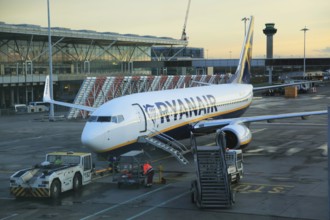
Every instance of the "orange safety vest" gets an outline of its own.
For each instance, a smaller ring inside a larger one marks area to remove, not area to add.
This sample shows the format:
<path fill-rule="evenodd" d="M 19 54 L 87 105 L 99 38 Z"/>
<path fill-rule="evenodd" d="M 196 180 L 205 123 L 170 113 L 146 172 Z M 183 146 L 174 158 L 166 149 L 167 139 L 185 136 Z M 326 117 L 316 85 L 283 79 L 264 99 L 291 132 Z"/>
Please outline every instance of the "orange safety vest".
<path fill-rule="evenodd" d="M 143 165 L 143 171 L 144 175 L 148 173 L 152 170 L 152 166 L 150 164 L 146 163 Z"/>

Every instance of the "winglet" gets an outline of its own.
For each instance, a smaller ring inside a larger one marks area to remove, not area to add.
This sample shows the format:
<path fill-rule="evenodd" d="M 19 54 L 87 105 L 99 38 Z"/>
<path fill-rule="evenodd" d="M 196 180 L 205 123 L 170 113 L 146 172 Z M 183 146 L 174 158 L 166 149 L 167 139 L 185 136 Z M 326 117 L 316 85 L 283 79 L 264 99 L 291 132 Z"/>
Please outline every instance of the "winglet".
<path fill-rule="evenodd" d="M 44 89 L 43 98 L 43 102 L 51 102 L 52 100 L 50 96 L 50 86 L 49 79 L 49 75 L 46 76 L 46 77 Z"/>
<path fill-rule="evenodd" d="M 237 67 L 237 69 L 234 75 L 229 82 L 234 83 L 250 83 L 251 73 L 250 74 L 250 69 L 252 57 L 253 36 L 254 28 L 254 17 L 252 16 L 251 15 L 248 30 L 246 34 L 242 49 L 241 51 L 239 63 Z"/>

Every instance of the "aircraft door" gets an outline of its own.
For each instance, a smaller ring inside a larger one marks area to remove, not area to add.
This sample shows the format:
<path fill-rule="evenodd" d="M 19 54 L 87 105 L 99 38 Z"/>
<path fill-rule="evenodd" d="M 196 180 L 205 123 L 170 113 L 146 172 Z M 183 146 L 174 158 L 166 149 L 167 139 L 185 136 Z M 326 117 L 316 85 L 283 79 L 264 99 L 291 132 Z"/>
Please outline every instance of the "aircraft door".
<path fill-rule="evenodd" d="M 83 161 L 83 165 L 84 169 L 83 173 L 82 182 L 83 185 L 91 181 L 92 173 L 92 159 L 90 155 L 89 155 L 82 157 Z"/>
<path fill-rule="evenodd" d="M 147 118 L 142 108 L 139 104 L 136 103 L 131 105 L 133 106 L 135 110 L 137 115 L 138 115 L 140 123 L 139 130 L 140 133 L 146 132 L 148 128 L 148 123 Z"/>

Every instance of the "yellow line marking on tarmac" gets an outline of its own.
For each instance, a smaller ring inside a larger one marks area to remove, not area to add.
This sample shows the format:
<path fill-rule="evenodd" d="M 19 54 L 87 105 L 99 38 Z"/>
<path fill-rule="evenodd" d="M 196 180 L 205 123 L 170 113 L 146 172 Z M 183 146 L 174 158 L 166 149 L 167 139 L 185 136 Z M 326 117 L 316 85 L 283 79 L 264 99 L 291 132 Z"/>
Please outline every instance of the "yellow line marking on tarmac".
<path fill-rule="evenodd" d="M 266 186 L 277 186 L 288 187 L 292 187 L 292 188 L 295 186 L 291 185 L 277 185 L 267 184 L 253 183 L 247 183 L 243 182 L 245 183 L 241 183 L 238 185 L 251 185 Z"/>
<path fill-rule="evenodd" d="M 278 194 L 282 194 L 287 192 L 293 188 L 294 188 L 294 186 L 288 185 L 280 185 L 262 184 L 245 183 L 241 183 L 233 187 L 233 190 L 240 193 L 259 193 Z"/>

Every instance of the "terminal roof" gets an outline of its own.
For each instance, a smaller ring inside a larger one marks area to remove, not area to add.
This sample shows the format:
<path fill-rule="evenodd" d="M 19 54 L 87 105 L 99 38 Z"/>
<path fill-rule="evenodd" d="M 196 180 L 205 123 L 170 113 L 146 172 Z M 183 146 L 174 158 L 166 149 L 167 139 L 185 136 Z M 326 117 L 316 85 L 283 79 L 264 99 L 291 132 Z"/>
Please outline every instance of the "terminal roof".
<path fill-rule="evenodd" d="M 62 41 L 63 42 L 71 43 L 90 44 L 91 40 L 96 42 L 101 45 L 108 45 L 114 41 L 117 46 L 144 45 L 152 46 L 161 45 L 176 45 L 185 46 L 189 43 L 186 41 L 172 38 L 168 37 L 159 37 L 147 35 L 143 36 L 132 34 L 120 34 L 113 32 L 98 32 L 90 30 L 72 30 L 68 28 L 55 27 L 51 29 L 51 35 L 54 40 L 63 38 Z M 3 22 L 0 22 L 0 39 L 11 39 L 15 38 L 17 40 L 30 40 L 33 35 L 33 40 L 48 41 L 48 29 L 37 25 L 23 24 L 19 24 L 15 25 L 11 24 L 7 24 Z"/>

